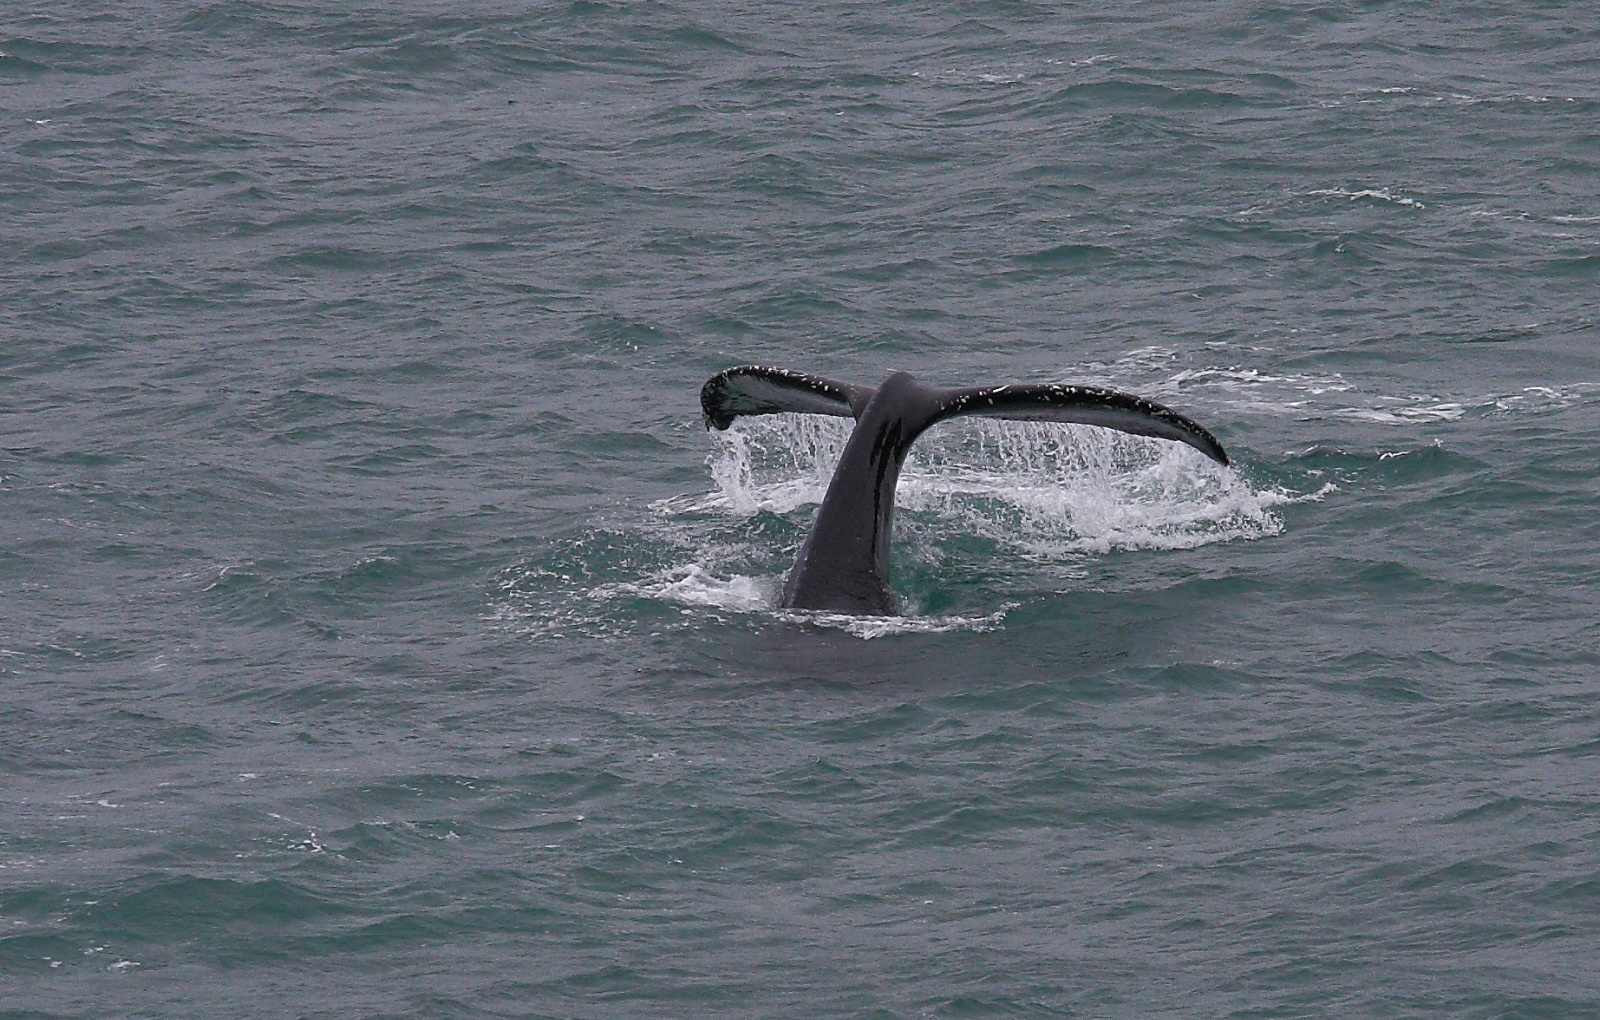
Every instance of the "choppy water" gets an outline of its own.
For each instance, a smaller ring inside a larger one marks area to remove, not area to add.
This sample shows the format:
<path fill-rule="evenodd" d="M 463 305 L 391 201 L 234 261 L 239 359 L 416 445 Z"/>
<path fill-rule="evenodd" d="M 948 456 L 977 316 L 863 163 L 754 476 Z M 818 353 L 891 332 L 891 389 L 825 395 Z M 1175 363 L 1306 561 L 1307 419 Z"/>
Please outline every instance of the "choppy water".
<path fill-rule="evenodd" d="M 1257 3 L 720 5 L 688 3 L 11 3 L 0 35 L 0 1017 L 1600 1016 L 1600 326 L 1600 17 L 1586 4 Z M 902 486 L 895 568 L 904 619 L 796 618 L 772 603 L 846 433 L 844 423 L 789 416 L 703 432 L 696 389 L 714 371 L 749 360 L 873 383 L 894 368 L 946 383 L 1062 380 L 1116 385 L 1169 403 L 1215 430 L 1236 460 L 1224 471 L 1183 449 L 1061 426 L 950 424 L 924 438 Z"/>

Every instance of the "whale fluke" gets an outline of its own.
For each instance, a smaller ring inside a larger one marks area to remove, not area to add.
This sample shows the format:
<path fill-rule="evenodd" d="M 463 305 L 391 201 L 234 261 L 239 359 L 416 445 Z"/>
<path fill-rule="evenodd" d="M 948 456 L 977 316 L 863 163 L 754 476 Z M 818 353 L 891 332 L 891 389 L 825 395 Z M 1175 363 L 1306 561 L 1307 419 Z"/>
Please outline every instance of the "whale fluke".
<path fill-rule="evenodd" d="M 1230 462 L 1224 449 L 1211 433 L 1194 421 L 1158 403 L 1134 395 L 1100 387 L 1076 385 L 1025 385 L 1017 386 L 977 387 L 949 390 L 935 422 L 965 415 L 993 417 L 1011 420 L 1046 421 L 1093 425 L 1139 435 L 1187 443 L 1224 466 Z"/>
<path fill-rule="evenodd" d="M 951 388 L 930 387 L 904 372 L 892 374 L 876 389 L 778 369 L 744 365 L 715 375 L 700 390 L 706 428 L 727 429 L 737 416 L 789 412 L 813 413 L 856 418 L 856 425 L 842 453 L 810 534 L 803 544 L 783 589 L 784 607 L 867 615 L 893 615 L 897 605 L 889 584 L 889 552 L 895 491 L 904 460 L 916 438 L 934 424 L 964 415 L 1086 424 L 1186 443 L 1222 465 L 1230 463 L 1224 449 L 1210 432 L 1193 420 L 1162 405 L 1134 395 L 1100 387 L 1069 385 L 1015 385 Z"/>
<path fill-rule="evenodd" d="M 707 429 L 727 430 L 736 416 L 788 412 L 810 413 L 857 418 L 873 394 L 873 389 L 815 376 L 760 366 L 741 366 L 726 370 L 710 378 L 701 389 L 702 410 Z"/>

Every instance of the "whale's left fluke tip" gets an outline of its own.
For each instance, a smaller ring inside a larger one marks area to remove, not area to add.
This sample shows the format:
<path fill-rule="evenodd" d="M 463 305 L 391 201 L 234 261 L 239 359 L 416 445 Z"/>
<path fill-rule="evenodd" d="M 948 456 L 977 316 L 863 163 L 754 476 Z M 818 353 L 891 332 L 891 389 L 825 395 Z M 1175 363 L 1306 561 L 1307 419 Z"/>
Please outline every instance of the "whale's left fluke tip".
<path fill-rule="evenodd" d="M 738 416 L 792 412 L 857 417 L 873 393 L 872 389 L 821 377 L 754 365 L 726 369 L 708 379 L 701 389 L 702 416 L 707 429 L 726 430 Z"/>

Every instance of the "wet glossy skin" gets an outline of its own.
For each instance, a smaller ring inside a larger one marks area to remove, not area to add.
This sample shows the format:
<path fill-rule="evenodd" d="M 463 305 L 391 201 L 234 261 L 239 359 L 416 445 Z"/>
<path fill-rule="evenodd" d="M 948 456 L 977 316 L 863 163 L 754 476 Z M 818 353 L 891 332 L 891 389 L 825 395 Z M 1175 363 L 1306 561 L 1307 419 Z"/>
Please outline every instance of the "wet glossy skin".
<path fill-rule="evenodd" d="M 1185 443 L 1225 466 L 1229 460 L 1220 443 L 1202 425 L 1162 405 L 1134 395 L 1093 386 L 1059 384 L 945 388 L 927 386 L 903 371 L 891 375 L 876 389 L 776 368 L 748 365 L 725 370 L 707 381 L 700 394 L 706 427 L 725 430 L 739 415 L 796 412 L 854 417 L 857 423 L 838 463 L 812 529 L 786 579 L 782 602 L 785 607 L 859 615 L 895 615 L 898 609 L 889 578 L 894 501 L 900 472 L 912 444 L 931 424 L 957 416 L 974 415 L 1025 421 L 1051 421 L 1093 425 Z"/>
<path fill-rule="evenodd" d="M 895 615 L 899 609 L 889 582 L 889 560 L 895 495 L 900 472 L 913 441 L 936 419 L 940 391 L 922 384 L 907 373 L 895 373 L 879 386 L 861 415 L 839 461 L 812 530 L 802 546 L 783 590 L 784 607 L 866 615 Z"/>

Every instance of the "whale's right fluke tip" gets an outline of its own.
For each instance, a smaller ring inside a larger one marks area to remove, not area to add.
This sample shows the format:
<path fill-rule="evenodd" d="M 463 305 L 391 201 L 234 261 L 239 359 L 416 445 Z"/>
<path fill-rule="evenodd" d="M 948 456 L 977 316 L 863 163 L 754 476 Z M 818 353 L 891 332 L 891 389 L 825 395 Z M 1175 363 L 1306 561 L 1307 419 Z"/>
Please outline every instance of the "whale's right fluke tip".
<path fill-rule="evenodd" d="M 1100 426 L 1128 433 L 1185 443 L 1224 467 L 1231 463 L 1227 453 L 1215 436 L 1194 420 L 1157 402 L 1131 394 L 1096 386 L 1052 384 L 961 388 L 947 391 L 934 421 L 965 415 L 1029 421 L 1049 421 Z"/>

